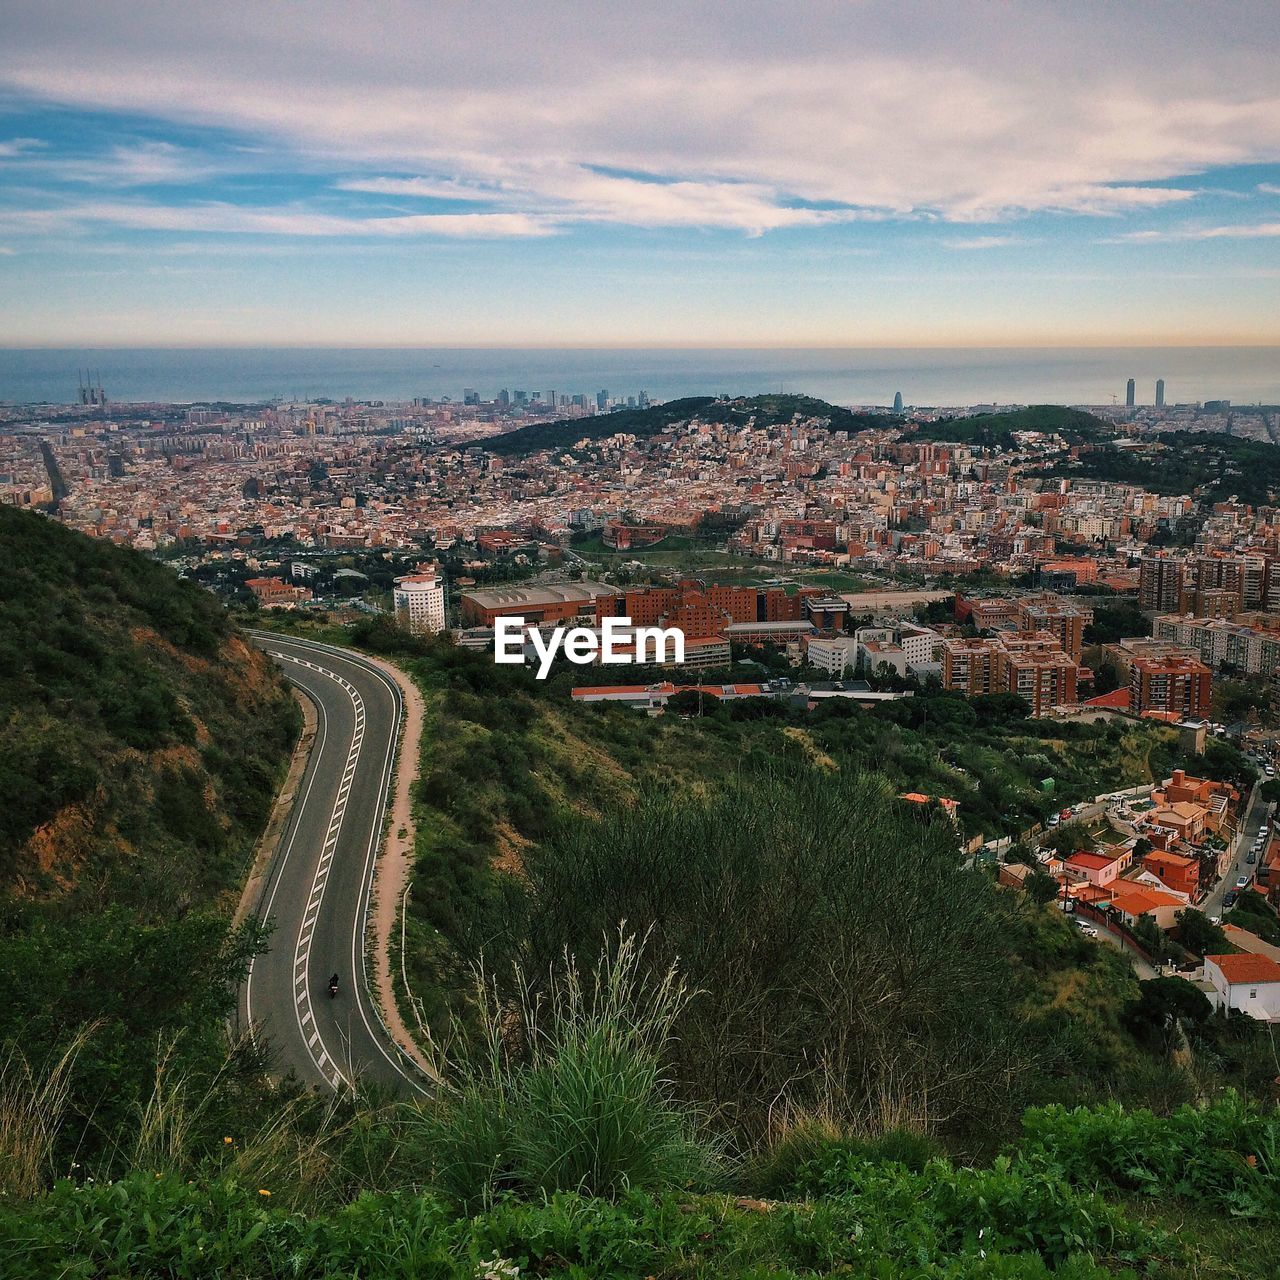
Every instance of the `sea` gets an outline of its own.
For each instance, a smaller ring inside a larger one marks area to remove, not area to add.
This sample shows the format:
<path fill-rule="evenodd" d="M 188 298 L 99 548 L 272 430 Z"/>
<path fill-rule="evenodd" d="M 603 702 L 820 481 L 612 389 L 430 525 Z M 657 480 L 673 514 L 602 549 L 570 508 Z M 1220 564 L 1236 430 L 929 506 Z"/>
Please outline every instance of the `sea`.
<path fill-rule="evenodd" d="M 1156 378 L 1164 378 L 1166 404 L 1229 400 L 1237 404 L 1280 404 L 1280 347 L 1076 348 L 638 349 L 354 348 L 222 347 L 218 348 L 0 348 L 0 403 L 75 403 L 81 379 L 100 382 L 110 402 L 262 402 L 326 399 L 404 401 L 419 397 L 460 399 L 468 388 L 491 400 L 501 390 L 595 396 L 601 390 L 622 401 L 643 391 L 654 401 L 693 395 L 748 395 L 779 391 L 812 395 L 840 405 L 890 405 L 899 391 L 908 406 L 1044 403 L 1102 405 L 1124 401 L 1127 378 L 1135 378 L 1138 404 L 1154 404 Z"/>

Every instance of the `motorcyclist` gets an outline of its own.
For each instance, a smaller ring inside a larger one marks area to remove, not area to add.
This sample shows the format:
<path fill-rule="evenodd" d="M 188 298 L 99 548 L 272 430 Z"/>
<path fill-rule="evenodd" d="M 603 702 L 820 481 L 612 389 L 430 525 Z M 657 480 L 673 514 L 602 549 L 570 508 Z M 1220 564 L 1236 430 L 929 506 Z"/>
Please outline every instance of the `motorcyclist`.
<path fill-rule="evenodd" d="M 328 984 L 329 995 L 332 997 L 336 996 L 339 984 L 339 975 L 335 972 L 330 978 Z"/>

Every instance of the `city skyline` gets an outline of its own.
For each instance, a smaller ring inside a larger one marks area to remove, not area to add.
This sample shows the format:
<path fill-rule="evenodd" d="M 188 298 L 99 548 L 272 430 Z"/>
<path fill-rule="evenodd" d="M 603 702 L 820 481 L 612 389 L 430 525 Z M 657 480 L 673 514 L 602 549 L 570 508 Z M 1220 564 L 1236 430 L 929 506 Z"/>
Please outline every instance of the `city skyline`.
<path fill-rule="evenodd" d="M 645 13 L 601 19 L 581 5 L 472 6 L 463 12 L 380 1 L 280 10 L 229 3 L 205 14 L 143 4 L 10 5 L 0 73 L 0 345 L 88 345 L 837 346 L 1269 345 L 1280 341 L 1280 96 L 1268 88 L 1280 37 L 1280 12 L 1268 4 L 1240 5 L 1232 30 L 1200 5 L 1088 6 L 1069 14 L 1009 5 L 994 29 L 981 5 L 812 5 L 801 24 L 777 4 L 646 6 Z"/>

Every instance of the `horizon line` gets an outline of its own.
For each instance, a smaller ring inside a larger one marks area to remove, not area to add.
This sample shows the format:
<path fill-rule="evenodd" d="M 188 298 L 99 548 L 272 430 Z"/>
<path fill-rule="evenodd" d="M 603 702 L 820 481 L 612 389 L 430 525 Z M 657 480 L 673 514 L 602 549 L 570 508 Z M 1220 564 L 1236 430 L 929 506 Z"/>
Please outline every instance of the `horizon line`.
<path fill-rule="evenodd" d="M 828 351 L 1010 351 L 1095 350 L 1280 350 L 1280 337 L 1267 340 L 1254 339 L 1231 341 L 1148 340 L 1023 342 L 819 343 L 639 343 L 359 343 L 330 341 L 320 342 L 135 342 L 65 341 L 19 344 L 0 342 L 0 352 L 95 350 L 102 351 L 154 350 L 173 351 L 202 350 L 248 351 L 255 350 L 298 351 L 354 350 L 369 351 Z"/>

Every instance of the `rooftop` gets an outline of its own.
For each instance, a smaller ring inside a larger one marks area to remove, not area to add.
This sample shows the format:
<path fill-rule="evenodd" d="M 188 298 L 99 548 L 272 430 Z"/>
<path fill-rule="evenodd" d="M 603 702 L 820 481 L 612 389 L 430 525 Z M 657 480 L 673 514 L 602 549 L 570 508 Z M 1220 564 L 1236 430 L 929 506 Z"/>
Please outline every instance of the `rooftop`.
<path fill-rule="evenodd" d="M 1232 985 L 1280 983 L 1280 963 L 1266 955 L 1240 954 L 1205 956 L 1206 963 L 1212 962 L 1222 973 L 1227 982 Z"/>

